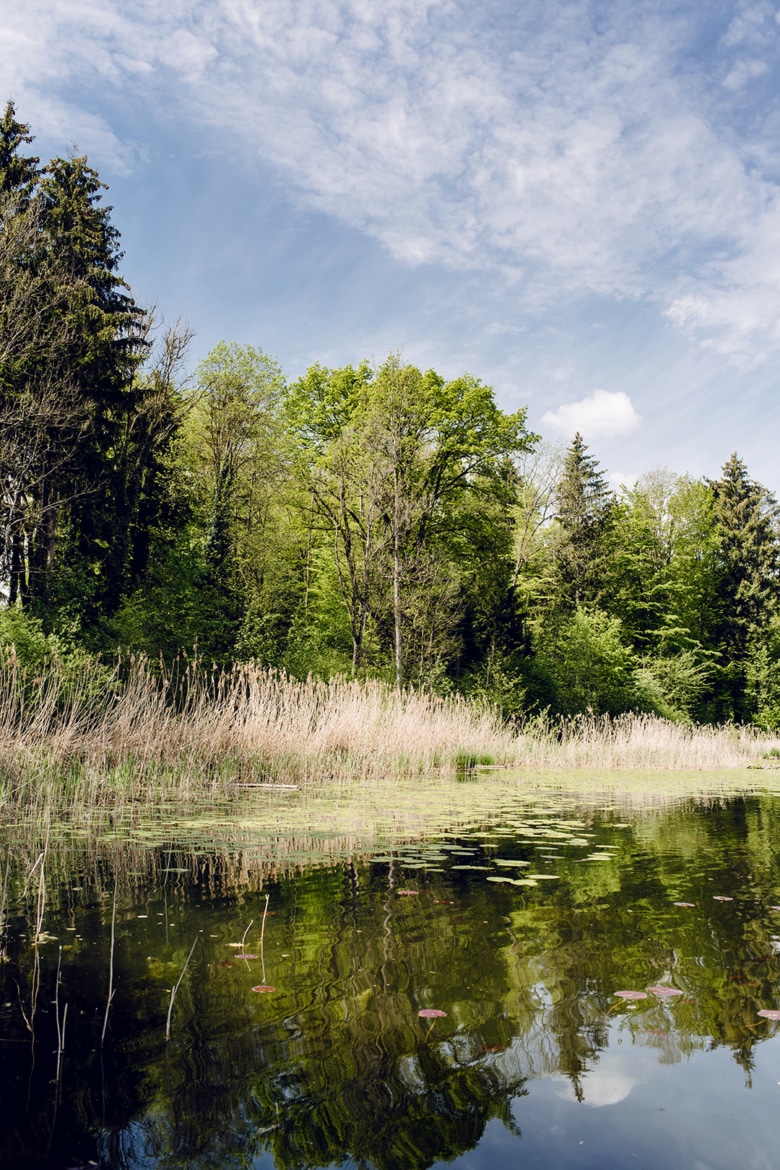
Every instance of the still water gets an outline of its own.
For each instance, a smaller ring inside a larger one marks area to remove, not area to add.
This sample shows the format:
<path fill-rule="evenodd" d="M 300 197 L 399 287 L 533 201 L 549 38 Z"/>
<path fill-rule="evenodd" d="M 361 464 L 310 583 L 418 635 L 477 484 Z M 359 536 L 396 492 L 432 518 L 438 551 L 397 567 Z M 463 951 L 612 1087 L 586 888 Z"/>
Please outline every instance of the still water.
<path fill-rule="evenodd" d="M 415 831 L 407 819 L 375 817 L 369 832 L 315 823 L 293 795 L 286 817 L 266 801 L 264 817 L 158 826 L 77 834 L 58 824 L 38 836 L 7 829 L 0 994 L 0 1167 L 258 1168 L 370 1167 L 409 1170 L 444 1164 L 466 1168 L 734 1170 L 776 1170 L 780 1159 L 780 1022 L 757 1013 L 780 1010 L 780 797 L 771 793 L 631 802 L 507 789 L 459 814 L 455 786 L 447 807 Z"/>

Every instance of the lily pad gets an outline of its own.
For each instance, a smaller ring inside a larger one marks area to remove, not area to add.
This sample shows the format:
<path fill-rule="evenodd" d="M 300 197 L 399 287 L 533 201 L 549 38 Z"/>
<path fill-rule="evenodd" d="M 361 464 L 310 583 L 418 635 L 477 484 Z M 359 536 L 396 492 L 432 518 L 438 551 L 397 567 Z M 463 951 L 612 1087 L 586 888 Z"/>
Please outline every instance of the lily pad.
<path fill-rule="evenodd" d="M 613 993 L 614 996 L 626 1000 L 642 1000 L 648 998 L 648 993 L 641 991 L 628 989 L 630 990 L 620 990 Z"/>
<path fill-rule="evenodd" d="M 675 901 L 673 904 L 674 906 L 686 908 L 695 908 L 696 904 L 684 901 Z"/>
<path fill-rule="evenodd" d="M 780 1010 L 772 1009 L 760 1009 L 757 1013 L 759 1017 L 774 1020 L 780 1020 Z"/>
<path fill-rule="evenodd" d="M 664 997 L 674 997 L 684 994 L 681 990 L 671 987 L 663 985 L 654 985 L 652 986 L 648 986 L 647 991 L 657 996 Z"/>
<path fill-rule="evenodd" d="M 234 957 L 238 960 L 253 960 L 258 959 L 256 955 L 249 953 L 239 953 Z"/>
<path fill-rule="evenodd" d="M 733 897 L 718 895 L 713 896 L 713 900 L 724 902 L 731 902 L 734 900 Z"/>
<path fill-rule="evenodd" d="M 445 1018 L 448 1014 L 444 1011 L 439 1009 L 427 1008 L 423 1008 L 418 1011 L 418 1017 L 426 1019 L 430 1019 Z"/>
<path fill-rule="evenodd" d="M 405 889 L 401 889 L 396 891 L 399 896 L 419 896 L 419 891 L 415 890 Z"/>
<path fill-rule="evenodd" d="M 275 987 L 270 985 L 256 985 L 252 987 L 252 991 L 256 993 L 270 993 L 275 991 Z"/>

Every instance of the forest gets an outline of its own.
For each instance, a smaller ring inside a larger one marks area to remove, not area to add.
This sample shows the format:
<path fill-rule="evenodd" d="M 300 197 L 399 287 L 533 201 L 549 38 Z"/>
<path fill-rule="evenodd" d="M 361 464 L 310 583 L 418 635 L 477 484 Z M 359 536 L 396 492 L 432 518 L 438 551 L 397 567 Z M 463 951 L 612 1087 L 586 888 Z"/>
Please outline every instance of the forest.
<path fill-rule="evenodd" d="M 0 642 L 36 672 L 55 660 L 79 670 L 85 661 L 138 654 L 163 668 L 184 654 L 221 669 L 238 662 L 275 668 L 294 679 L 348 677 L 488 700 L 507 718 L 644 712 L 687 723 L 752 723 L 772 731 L 780 726 L 780 519 L 775 499 L 734 452 L 713 480 L 657 469 L 616 493 L 581 435 L 559 449 L 528 430 L 525 409 L 508 414 L 497 405 L 492 388 L 470 373 L 452 380 L 406 363 L 401 353 L 332 370 L 318 364 L 292 379 L 261 348 L 225 341 L 192 370 L 189 327 L 159 321 L 153 308 L 138 305 L 121 274 L 122 248 L 99 175 L 83 156 L 56 157 L 44 165 L 31 153 L 32 135 L 9 101 L 0 126 Z"/>

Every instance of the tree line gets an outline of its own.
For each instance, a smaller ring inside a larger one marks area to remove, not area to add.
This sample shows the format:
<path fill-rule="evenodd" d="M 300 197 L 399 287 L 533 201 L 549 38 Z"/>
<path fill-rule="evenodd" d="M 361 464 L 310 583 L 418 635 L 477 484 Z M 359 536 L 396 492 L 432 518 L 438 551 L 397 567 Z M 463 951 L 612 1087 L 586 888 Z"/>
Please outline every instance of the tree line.
<path fill-rule="evenodd" d="M 617 495 L 579 434 L 565 450 L 552 447 L 528 431 L 525 410 L 503 412 L 488 385 L 468 373 L 451 381 L 390 355 L 378 367 L 366 362 L 331 370 L 317 364 L 291 382 L 273 359 L 255 347 L 222 342 L 188 375 L 189 330 L 178 323 L 166 329 L 135 301 L 120 273 L 120 237 L 103 202 L 104 185 L 85 157 L 56 158 L 44 165 L 27 150 L 33 138 L 10 102 L 0 123 L 0 586 L 0 640 L 26 646 L 32 659 L 77 648 L 107 654 L 121 647 L 168 660 L 185 650 L 219 666 L 251 658 L 299 676 L 342 673 L 460 692 L 497 702 L 507 714 L 649 711 L 674 719 L 780 724 L 780 529 L 776 502 L 734 453 L 714 481 L 656 470 Z"/>

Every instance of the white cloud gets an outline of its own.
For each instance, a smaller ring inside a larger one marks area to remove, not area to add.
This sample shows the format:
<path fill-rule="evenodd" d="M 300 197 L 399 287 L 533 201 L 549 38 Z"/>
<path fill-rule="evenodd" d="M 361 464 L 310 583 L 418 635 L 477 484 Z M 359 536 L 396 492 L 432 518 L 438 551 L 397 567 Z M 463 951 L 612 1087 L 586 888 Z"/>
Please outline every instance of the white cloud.
<path fill-rule="evenodd" d="M 0 62 L 0 86 L 17 97 L 22 115 L 57 126 L 67 115 L 115 159 L 122 154 L 111 127 L 96 113 L 108 88 L 153 105 L 154 117 L 187 117 L 211 124 L 234 150 L 253 148 L 286 176 L 304 202 L 375 237 L 403 262 L 486 270 L 515 281 L 512 295 L 528 304 L 550 304 L 564 293 L 649 298 L 668 311 L 668 321 L 728 353 L 745 355 L 778 343 L 774 324 L 780 317 L 780 265 L 766 266 L 767 251 L 777 251 L 776 96 L 757 98 L 749 134 L 743 130 L 746 98 L 780 62 L 780 33 L 771 4 L 750 0 L 726 5 L 712 60 L 700 61 L 708 7 L 667 0 L 614 0 L 606 6 L 526 0 L 520 8 L 491 0 L 477 7 L 462 0 L 167 0 L 28 0 L 22 5 L 0 0 L 0 40 L 14 48 Z M 84 107 L 73 112 L 76 91 Z"/>
<path fill-rule="evenodd" d="M 636 484 L 639 478 L 637 474 L 619 471 L 613 471 L 608 473 L 606 478 L 610 488 L 617 496 L 624 496 L 626 491 L 632 489 Z"/>
<path fill-rule="evenodd" d="M 579 432 L 585 439 L 618 437 L 630 434 L 637 429 L 641 421 L 628 395 L 623 391 L 612 392 L 602 389 L 594 389 L 590 394 L 576 402 L 562 405 L 555 410 L 546 412 L 541 419 L 543 425 L 568 438 Z"/>

